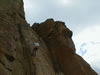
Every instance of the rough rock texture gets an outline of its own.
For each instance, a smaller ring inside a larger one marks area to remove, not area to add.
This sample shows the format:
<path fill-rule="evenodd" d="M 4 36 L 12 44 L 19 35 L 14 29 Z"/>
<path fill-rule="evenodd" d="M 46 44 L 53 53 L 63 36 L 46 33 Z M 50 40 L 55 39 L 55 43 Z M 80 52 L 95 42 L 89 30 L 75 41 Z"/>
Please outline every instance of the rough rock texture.
<path fill-rule="evenodd" d="M 39 41 L 39 37 L 38 36 L 28 24 L 26 23 L 24 15 L 23 2 L 22 0 L 0 0 L 0 75 L 55 75 L 55 72 L 52 64 L 51 61 L 47 46 L 46 45 L 42 39 L 40 41 L 40 47 L 35 57 L 33 55 L 32 57 L 34 46 L 34 42 L 38 42 Z"/>
<path fill-rule="evenodd" d="M 55 69 L 56 72 L 61 72 L 61 71 L 66 75 L 97 75 L 91 68 L 89 64 L 83 59 L 75 53 L 75 47 L 73 42 L 71 38 L 72 36 L 72 31 L 71 31 L 66 27 L 64 22 L 56 21 L 55 23 L 53 19 L 49 19 L 47 20 L 43 23 L 40 24 L 36 23 L 34 24 L 32 28 L 37 32 L 37 35 L 38 33 L 40 37 L 42 37 L 46 44 L 49 50 L 51 56 L 52 62 L 53 60 L 53 65 Z"/>
<path fill-rule="evenodd" d="M 32 58 L 30 55 L 31 48 L 29 48 L 33 45 L 30 45 L 34 39 L 32 39 L 34 34 L 31 32 L 33 31 L 26 22 L 24 17 L 24 13 L 23 4 L 22 0 L 0 0 L 0 75 L 34 75 L 35 71 L 35 69 L 33 68 L 35 68 L 33 63 Z"/>
<path fill-rule="evenodd" d="M 72 43 L 71 38 L 72 34 L 71 34 L 70 30 L 69 30 L 65 28 L 64 23 L 60 22 L 56 22 L 57 24 L 57 28 L 55 28 L 55 23 L 53 20 L 49 20 L 42 24 L 43 25 L 37 24 L 33 26 L 33 29 L 29 26 L 25 20 L 23 5 L 23 0 L 0 0 L 0 75 L 96 75 L 96 74 L 84 60 L 80 57 L 75 54 L 75 50 L 73 42 Z M 36 56 L 32 55 L 34 51 L 34 43 L 40 41 L 40 46 L 37 52 L 36 51 Z M 65 30 L 64 33 L 63 35 L 62 32 L 63 28 L 67 30 L 67 33 Z M 34 31 L 34 30 L 38 32 L 38 33 L 41 37 L 38 36 Z M 69 35 L 70 38 L 66 38 L 69 37 L 65 35 Z M 58 31 L 54 30 L 57 29 Z M 59 37 L 56 36 L 60 35 L 59 36 Z M 47 40 L 50 39 L 49 41 Z M 66 41 L 64 40 L 67 39 Z M 79 73 L 81 74 L 76 74 Z M 83 71 L 84 69 L 84 73 Z M 63 36 L 60 36 L 61 35 Z"/>

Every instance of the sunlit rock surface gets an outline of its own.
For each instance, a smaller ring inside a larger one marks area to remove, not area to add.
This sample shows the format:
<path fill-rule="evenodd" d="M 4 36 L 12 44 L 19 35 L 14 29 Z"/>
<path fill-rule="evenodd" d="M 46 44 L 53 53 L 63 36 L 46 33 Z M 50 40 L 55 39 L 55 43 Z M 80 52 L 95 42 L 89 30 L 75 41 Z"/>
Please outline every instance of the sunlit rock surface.
<path fill-rule="evenodd" d="M 75 47 L 71 39 L 72 33 L 68 28 L 66 28 L 63 22 L 54 22 L 52 19 L 45 22 L 41 24 L 37 24 L 33 26 L 33 30 L 27 23 L 25 19 L 24 13 L 23 2 L 22 0 L 0 0 L 0 75 L 97 75 L 83 59 L 75 54 Z M 40 42 L 40 46 L 39 48 L 34 55 L 32 55 L 34 51 L 34 43 L 36 42 Z M 33 31 L 35 30 L 36 32 Z M 39 35 L 36 34 L 38 33 Z"/>

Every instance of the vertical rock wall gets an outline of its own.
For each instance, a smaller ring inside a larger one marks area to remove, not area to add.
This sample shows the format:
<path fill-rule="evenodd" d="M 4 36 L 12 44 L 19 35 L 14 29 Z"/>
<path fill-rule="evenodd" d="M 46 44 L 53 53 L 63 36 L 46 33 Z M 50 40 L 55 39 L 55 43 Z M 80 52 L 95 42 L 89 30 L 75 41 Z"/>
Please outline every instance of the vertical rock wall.
<path fill-rule="evenodd" d="M 39 36 L 32 30 L 30 26 L 26 23 L 24 14 L 23 1 L 21 0 L 0 0 L 0 75 L 55 75 L 55 72 L 53 66 L 51 62 L 52 62 L 49 55 L 48 49 L 42 39 L 41 39 L 40 43 L 40 47 L 38 51 L 37 52 L 36 56 L 32 56 L 34 48 L 34 44 L 35 42 L 39 42 Z"/>
<path fill-rule="evenodd" d="M 30 50 L 31 50 L 28 45 L 29 45 L 29 43 L 31 39 L 28 36 L 27 38 L 28 30 L 31 31 L 29 26 L 26 22 L 24 17 L 24 13 L 23 4 L 22 0 L 0 0 L 0 75 L 33 75 L 34 73 L 34 65 L 32 63 L 32 59 L 31 61 L 32 57 L 30 55 Z M 29 32 L 29 36 L 32 37 L 30 34 Z M 28 42 L 27 39 L 30 39 Z"/>

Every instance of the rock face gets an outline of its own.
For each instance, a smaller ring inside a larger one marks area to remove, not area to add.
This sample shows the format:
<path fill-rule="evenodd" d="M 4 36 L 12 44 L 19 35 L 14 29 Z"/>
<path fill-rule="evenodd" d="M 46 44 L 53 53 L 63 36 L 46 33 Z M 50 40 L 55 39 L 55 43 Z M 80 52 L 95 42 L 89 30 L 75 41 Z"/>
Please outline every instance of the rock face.
<path fill-rule="evenodd" d="M 72 36 L 72 31 L 71 31 L 66 27 L 64 22 L 56 21 L 55 23 L 53 19 L 49 19 L 47 20 L 43 23 L 40 24 L 36 23 L 34 24 L 32 28 L 36 31 L 39 36 L 42 37 L 46 44 L 49 50 L 51 57 L 52 62 L 53 60 L 53 65 L 55 69 L 55 71 L 59 72 L 61 71 L 66 75 L 97 75 L 91 68 L 87 62 L 75 53 L 75 47 L 73 42 L 71 38 Z"/>
<path fill-rule="evenodd" d="M 27 23 L 25 20 L 23 4 L 23 1 L 21 0 L 0 0 L 0 75 L 97 75 L 90 67 L 82 58 L 75 54 L 75 47 L 71 39 L 72 33 L 68 28 L 66 28 L 63 22 L 54 22 L 52 19 L 45 22 L 41 24 L 36 24 L 31 28 Z M 37 54 L 32 55 L 34 51 L 35 46 L 34 45 L 35 42 L 40 42 L 40 46 L 36 53 Z M 33 31 L 35 30 L 36 32 Z M 37 34 L 38 32 L 38 36 Z"/>
<path fill-rule="evenodd" d="M 26 22 L 24 16 L 23 1 L 21 0 L 0 0 L 0 75 L 34 75 L 35 71 L 35 69 L 33 61 L 31 55 L 30 57 L 31 45 L 29 44 L 33 43 L 33 35 L 34 35 L 32 31 L 33 31 L 30 27 Z"/>

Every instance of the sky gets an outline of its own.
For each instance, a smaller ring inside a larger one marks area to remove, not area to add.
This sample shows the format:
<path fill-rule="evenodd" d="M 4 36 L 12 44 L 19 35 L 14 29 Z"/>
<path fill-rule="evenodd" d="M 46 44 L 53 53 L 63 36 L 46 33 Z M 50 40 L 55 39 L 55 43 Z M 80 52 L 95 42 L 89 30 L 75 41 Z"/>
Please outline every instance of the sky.
<path fill-rule="evenodd" d="M 76 46 L 77 51 L 76 52 L 86 60 L 92 67 L 92 68 L 96 70 L 99 74 L 100 75 L 100 33 L 99 35 L 100 31 L 100 25 L 94 26 L 96 25 L 93 26 L 88 28 L 88 27 L 81 31 L 77 36 L 73 37 L 74 42 Z"/>
<path fill-rule="evenodd" d="M 99 35 L 100 31 L 100 0 L 24 0 L 24 6 L 25 14 L 27 22 L 31 25 L 35 23 L 35 22 L 39 23 L 43 22 L 47 19 L 49 18 L 53 18 L 56 21 L 64 21 L 67 27 L 72 30 L 74 35 L 73 34 L 73 39 L 76 46 L 77 53 L 83 57 L 87 62 L 91 64 L 91 65 L 99 74 L 100 75 L 100 65 L 99 67 L 100 59 L 100 33 Z"/>

